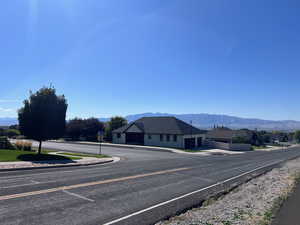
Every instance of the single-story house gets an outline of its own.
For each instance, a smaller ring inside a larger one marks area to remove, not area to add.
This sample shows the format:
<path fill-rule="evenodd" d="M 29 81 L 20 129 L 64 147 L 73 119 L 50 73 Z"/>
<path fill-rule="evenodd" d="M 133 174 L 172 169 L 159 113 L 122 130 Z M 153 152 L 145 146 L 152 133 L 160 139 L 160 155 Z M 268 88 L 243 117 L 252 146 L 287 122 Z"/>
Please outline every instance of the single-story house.
<path fill-rule="evenodd" d="M 206 136 L 207 140 L 226 143 L 232 143 L 234 139 L 235 138 L 239 137 L 240 138 L 245 138 L 247 139 L 251 137 L 252 133 L 251 131 L 244 129 L 238 130 L 234 130 L 224 127 L 217 127 L 219 128 L 215 128 L 212 130 L 208 131 Z"/>
<path fill-rule="evenodd" d="M 189 124 L 174 117 L 144 117 L 139 119 L 113 131 L 113 143 L 122 144 L 132 144 L 152 146 L 168 147 L 177 148 L 189 149 L 197 147 L 202 146 L 205 136 L 206 131 L 197 128 Z"/>

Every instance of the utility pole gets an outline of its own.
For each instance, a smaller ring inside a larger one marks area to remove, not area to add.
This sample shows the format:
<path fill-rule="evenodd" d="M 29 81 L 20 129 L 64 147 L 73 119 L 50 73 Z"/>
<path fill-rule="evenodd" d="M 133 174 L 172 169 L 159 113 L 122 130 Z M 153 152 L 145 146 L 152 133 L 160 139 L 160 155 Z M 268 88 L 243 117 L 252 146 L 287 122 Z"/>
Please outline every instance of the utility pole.
<path fill-rule="evenodd" d="M 191 137 L 192 139 L 192 134 L 193 136 L 192 131 L 192 120 L 190 121 L 191 127 Z"/>
<path fill-rule="evenodd" d="M 99 148 L 99 155 L 103 154 L 102 153 L 101 144 L 104 131 L 103 133 L 103 131 L 99 131 L 98 134 Z"/>
<path fill-rule="evenodd" d="M 193 133 L 192 120 L 190 121 L 191 127 L 191 143 L 193 139 Z M 194 145 L 196 145 L 196 140 L 195 140 L 194 144 L 195 143 Z"/>
<path fill-rule="evenodd" d="M 103 154 L 102 153 L 101 146 L 101 139 L 99 142 L 99 155 Z"/>

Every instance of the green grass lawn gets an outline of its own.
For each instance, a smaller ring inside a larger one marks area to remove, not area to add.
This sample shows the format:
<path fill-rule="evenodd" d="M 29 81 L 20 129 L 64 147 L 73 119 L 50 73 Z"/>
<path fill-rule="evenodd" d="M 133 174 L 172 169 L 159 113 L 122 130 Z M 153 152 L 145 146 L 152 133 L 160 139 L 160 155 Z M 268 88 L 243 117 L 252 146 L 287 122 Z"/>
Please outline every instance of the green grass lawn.
<path fill-rule="evenodd" d="M 0 149 L 0 162 L 4 162 L 23 161 L 42 161 L 61 160 L 68 160 L 70 161 L 80 159 L 82 158 L 78 157 L 72 157 L 57 155 L 52 155 L 47 153 L 49 152 L 45 151 L 42 151 L 42 154 L 38 155 L 36 152 L 32 151 L 25 151 Z"/>
<path fill-rule="evenodd" d="M 77 153 L 61 152 L 60 152 L 59 154 L 67 155 L 70 156 L 89 157 L 102 158 L 106 158 L 110 156 L 105 155 L 89 154 Z"/>
<path fill-rule="evenodd" d="M 47 154 L 53 152 L 58 152 L 58 150 L 42 149 L 42 152 Z M 32 151 L 38 151 L 38 148 L 34 147 L 33 146 Z"/>
<path fill-rule="evenodd" d="M 253 150 L 260 149 L 266 149 L 270 147 L 265 146 L 251 146 L 255 149 Z"/>
<path fill-rule="evenodd" d="M 204 150 L 199 150 L 185 149 L 179 149 L 186 152 L 198 153 L 196 152 L 201 152 Z"/>

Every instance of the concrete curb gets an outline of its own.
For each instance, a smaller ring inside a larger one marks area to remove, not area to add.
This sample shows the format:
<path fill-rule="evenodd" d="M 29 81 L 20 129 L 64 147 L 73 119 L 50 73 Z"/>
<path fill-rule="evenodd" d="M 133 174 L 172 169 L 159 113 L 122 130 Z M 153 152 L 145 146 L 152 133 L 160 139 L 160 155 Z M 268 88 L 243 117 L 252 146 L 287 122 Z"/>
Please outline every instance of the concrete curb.
<path fill-rule="evenodd" d="M 28 167 L 12 168 L 8 168 L 0 169 L 0 172 L 13 171 L 28 170 L 45 169 L 59 168 L 68 167 L 77 167 L 86 166 L 99 165 L 109 163 L 116 162 L 120 160 L 120 159 L 116 157 L 114 158 L 108 158 L 107 161 L 93 162 L 85 164 L 79 163 L 80 164 L 64 165 L 56 165 L 50 166 L 32 167 Z"/>
<path fill-rule="evenodd" d="M 113 144 L 109 144 L 103 143 L 100 145 L 107 147 L 125 148 L 134 149 L 138 149 L 150 151 L 156 151 L 165 152 L 174 153 L 176 151 L 180 151 L 182 150 L 172 149 L 168 149 L 156 147 L 152 147 L 138 146 L 123 145 Z M 71 142 L 73 141 L 69 142 L 47 141 L 50 142 L 54 143 L 71 144 L 85 145 L 92 146 L 99 146 L 99 143 L 89 143 Z M 183 150 L 182 152 L 184 153 Z"/>
<path fill-rule="evenodd" d="M 212 185 L 189 193 L 161 203 L 120 218 L 106 223 L 103 225 L 113 225 L 111 224 L 120 225 L 127 225 L 136 224 L 143 225 L 154 224 L 160 221 L 168 219 L 172 217 L 180 214 L 186 211 L 195 207 L 200 207 L 204 201 L 212 197 L 221 195 L 229 192 L 240 185 L 247 182 L 268 172 L 275 168 L 280 167 L 284 162 L 298 158 L 300 156 L 296 156 L 290 158 L 286 160 L 282 160 L 263 166 L 257 168 L 252 170 L 230 178 L 226 180 L 216 183 Z"/>
<path fill-rule="evenodd" d="M 102 146 L 110 147 L 115 148 L 113 147 L 120 148 L 135 149 L 139 149 L 149 151 L 155 151 L 173 153 L 179 154 L 183 154 L 197 156 L 202 156 L 221 155 L 227 155 L 242 154 L 246 152 L 240 151 L 232 151 L 232 153 L 220 152 L 215 152 L 208 150 L 201 150 L 198 152 L 188 152 L 178 149 L 154 147 L 150 146 L 148 147 L 142 146 L 138 146 L 134 145 L 134 146 L 118 144 L 110 144 L 102 143 Z M 62 142 L 54 141 L 49 141 L 47 142 L 57 143 L 70 144 L 74 144 L 90 146 L 99 146 L 99 143 L 85 143 L 75 142 L 69 141 L 71 142 L 60 141 Z"/>

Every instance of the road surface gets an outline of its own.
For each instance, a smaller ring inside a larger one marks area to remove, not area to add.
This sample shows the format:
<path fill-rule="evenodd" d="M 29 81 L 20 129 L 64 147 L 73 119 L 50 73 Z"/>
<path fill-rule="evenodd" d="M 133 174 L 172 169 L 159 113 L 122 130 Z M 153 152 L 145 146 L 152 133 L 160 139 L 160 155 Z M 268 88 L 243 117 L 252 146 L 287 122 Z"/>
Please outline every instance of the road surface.
<path fill-rule="evenodd" d="M 272 225 L 294 225 L 299 224 L 300 218 L 299 210 L 300 204 L 300 185 L 298 184 L 295 189 L 294 191 L 287 199 L 283 204 L 277 215 L 272 223 Z"/>
<path fill-rule="evenodd" d="M 31 170 L 21 171 L 0 172 L 0 224 L 15 224 L 30 225 L 35 224 L 40 225 L 47 224 L 51 225 L 78 224 L 104 224 L 134 213 L 141 210 L 216 183 L 264 165 L 284 159 L 289 159 L 296 156 L 300 156 L 300 148 L 268 152 L 259 151 L 227 156 L 198 156 L 157 151 L 109 147 L 102 147 L 103 153 L 113 156 L 122 157 L 120 162 L 102 165 L 82 167 Z M 43 147 L 80 152 L 95 153 L 99 150 L 97 146 L 57 143 L 46 142 Z M 137 224 L 142 224 L 143 220 L 137 216 Z M 153 218 L 158 217 L 154 213 Z"/>

